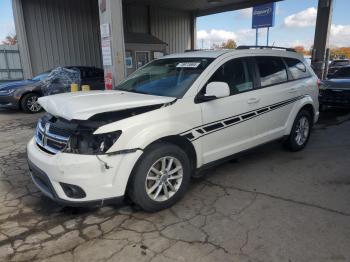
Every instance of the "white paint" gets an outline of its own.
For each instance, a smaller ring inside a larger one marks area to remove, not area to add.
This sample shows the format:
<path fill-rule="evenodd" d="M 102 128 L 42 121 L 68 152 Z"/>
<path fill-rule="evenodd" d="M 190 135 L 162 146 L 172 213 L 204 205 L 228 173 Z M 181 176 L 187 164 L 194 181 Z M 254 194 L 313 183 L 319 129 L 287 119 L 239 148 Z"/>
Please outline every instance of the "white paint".
<path fill-rule="evenodd" d="M 317 77 L 313 74 L 311 78 L 293 81 L 201 103 L 195 103 L 195 98 L 218 68 L 226 62 L 236 58 L 260 56 L 282 56 L 303 59 L 298 53 L 274 50 L 236 50 L 234 51 L 207 52 L 195 52 L 164 57 L 206 57 L 215 59 L 194 82 L 183 98 L 179 99 L 173 104 L 104 125 L 96 130 L 94 134 L 102 134 L 121 130 L 122 134 L 108 152 L 137 148 L 144 149 L 153 142 L 168 136 L 184 134 L 190 131 L 197 140 L 192 142 L 197 156 L 197 167 L 242 151 L 289 134 L 296 116 L 302 107 L 307 104 L 312 105 L 315 111 L 315 122 L 318 118 L 318 88 L 316 83 Z M 32 139 L 27 146 L 28 157 L 31 161 L 47 174 L 60 198 L 71 201 L 77 200 L 67 198 L 58 182 L 62 182 L 81 186 L 87 193 L 87 197 L 83 201 L 105 198 L 124 196 L 128 180 L 134 166 L 142 154 L 140 150 L 133 153 L 109 156 L 104 155 L 99 157 L 112 168 L 106 169 L 103 163 L 95 156 L 60 153 L 53 155 L 49 155 L 38 148 Z M 86 93 L 68 93 L 42 98 L 38 100 L 47 112 L 68 119 L 86 119 L 97 113 L 121 110 L 141 106 L 172 102 L 174 98 L 147 95 L 115 91 L 97 91 Z M 225 126 L 224 119 L 251 112 L 292 98 L 303 96 L 295 102 L 238 124 Z M 202 137 L 198 130 L 214 123 L 222 123 L 224 128 L 219 131 L 210 133 Z M 306 65 L 308 69 L 312 71 L 309 65 Z"/>

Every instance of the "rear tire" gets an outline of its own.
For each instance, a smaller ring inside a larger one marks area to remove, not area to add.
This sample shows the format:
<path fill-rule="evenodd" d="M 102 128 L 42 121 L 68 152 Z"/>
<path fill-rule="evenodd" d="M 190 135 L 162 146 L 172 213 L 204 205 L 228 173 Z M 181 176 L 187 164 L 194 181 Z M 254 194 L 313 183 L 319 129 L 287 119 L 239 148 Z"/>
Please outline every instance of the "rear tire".
<path fill-rule="evenodd" d="M 26 113 L 37 113 L 41 111 L 42 109 L 42 108 L 38 102 L 39 95 L 35 93 L 30 93 L 25 95 L 24 95 L 22 99 L 21 100 L 21 109 Z"/>
<path fill-rule="evenodd" d="M 153 212 L 168 208 L 173 205 L 182 198 L 188 187 L 191 176 L 191 171 L 190 162 L 186 153 L 179 147 L 169 143 L 162 142 L 153 144 L 146 149 L 135 167 L 128 188 L 128 194 L 134 203 L 141 207 L 144 211 Z"/>
<path fill-rule="evenodd" d="M 290 134 L 285 142 L 285 145 L 289 150 L 294 152 L 302 150 L 305 147 L 309 140 L 312 127 L 312 118 L 310 114 L 307 110 L 301 110 L 297 115 L 293 124 L 292 129 Z"/>

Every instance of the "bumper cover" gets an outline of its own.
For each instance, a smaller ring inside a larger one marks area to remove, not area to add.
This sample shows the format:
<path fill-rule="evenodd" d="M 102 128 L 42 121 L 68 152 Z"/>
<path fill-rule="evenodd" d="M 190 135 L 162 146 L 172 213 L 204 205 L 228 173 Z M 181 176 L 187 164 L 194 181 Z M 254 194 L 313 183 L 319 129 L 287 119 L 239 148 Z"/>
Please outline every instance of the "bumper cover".
<path fill-rule="evenodd" d="M 329 89 L 325 90 L 321 90 L 319 96 L 319 103 L 323 105 L 325 105 L 337 107 L 350 107 L 350 90 L 336 90 Z"/>
<path fill-rule="evenodd" d="M 6 95 L 8 94 L 0 94 L 0 104 L 1 106 L 5 106 L 11 108 L 19 108 L 19 100 L 15 98 L 12 94 Z"/>
<path fill-rule="evenodd" d="M 101 199 L 89 201 L 72 201 L 66 200 L 59 198 L 46 173 L 41 170 L 36 166 L 28 159 L 28 164 L 32 179 L 37 188 L 46 196 L 53 200 L 55 202 L 63 206 L 79 207 L 94 206 L 101 206 L 111 204 L 119 204 L 123 203 L 124 196 L 105 199 Z"/>
<path fill-rule="evenodd" d="M 143 151 L 138 151 L 128 154 L 108 156 L 105 155 L 97 157 L 93 155 L 81 155 L 61 153 L 51 154 L 47 153 L 40 149 L 33 139 L 27 144 L 27 153 L 28 163 L 32 173 L 32 178 L 35 184 L 44 194 L 57 202 L 71 206 L 79 206 L 95 204 L 99 205 L 103 202 L 118 202 L 123 198 L 130 175 L 134 166 Z M 79 186 L 87 195 L 83 198 L 78 199 L 68 197 L 62 188 L 61 183 Z M 106 162 L 110 168 L 104 167 Z"/>

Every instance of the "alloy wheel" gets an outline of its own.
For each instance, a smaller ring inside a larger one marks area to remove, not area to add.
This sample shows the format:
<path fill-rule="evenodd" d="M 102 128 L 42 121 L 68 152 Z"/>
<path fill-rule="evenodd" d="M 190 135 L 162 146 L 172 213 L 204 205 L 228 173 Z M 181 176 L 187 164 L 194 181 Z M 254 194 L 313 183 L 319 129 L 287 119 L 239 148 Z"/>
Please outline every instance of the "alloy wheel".
<path fill-rule="evenodd" d="M 169 199 L 174 196 L 181 186 L 183 178 L 183 167 L 181 163 L 177 158 L 171 156 L 167 156 L 159 159 L 152 165 L 147 174 L 145 184 L 146 191 L 148 196 L 153 200 L 159 202 L 165 201 Z"/>
<path fill-rule="evenodd" d="M 41 107 L 39 103 L 38 102 L 38 97 L 36 96 L 32 96 L 27 99 L 27 103 L 26 104 L 28 109 L 32 112 L 39 112 L 41 109 Z"/>
<path fill-rule="evenodd" d="M 310 126 L 308 118 L 304 116 L 302 116 L 299 120 L 297 126 L 295 133 L 296 133 L 295 138 L 295 142 L 300 146 L 301 146 L 307 141 L 309 134 L 310 130 Z"/>

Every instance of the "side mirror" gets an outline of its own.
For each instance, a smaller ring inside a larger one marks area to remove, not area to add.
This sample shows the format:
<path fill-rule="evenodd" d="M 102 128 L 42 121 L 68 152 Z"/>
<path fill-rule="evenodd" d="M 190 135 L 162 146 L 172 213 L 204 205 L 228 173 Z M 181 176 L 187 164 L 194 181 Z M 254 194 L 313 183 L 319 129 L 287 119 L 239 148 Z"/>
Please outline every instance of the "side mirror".
<path fill-rule="evenodd" d="M 227 83 L 225 82 L 211 82 L 207 84 L 205 94 L 200 97 L 200 100 L 203 101 L 208 101 L 213 100 L 219 98 L 228 97 L 230 94 L 230 89 Z"/>

